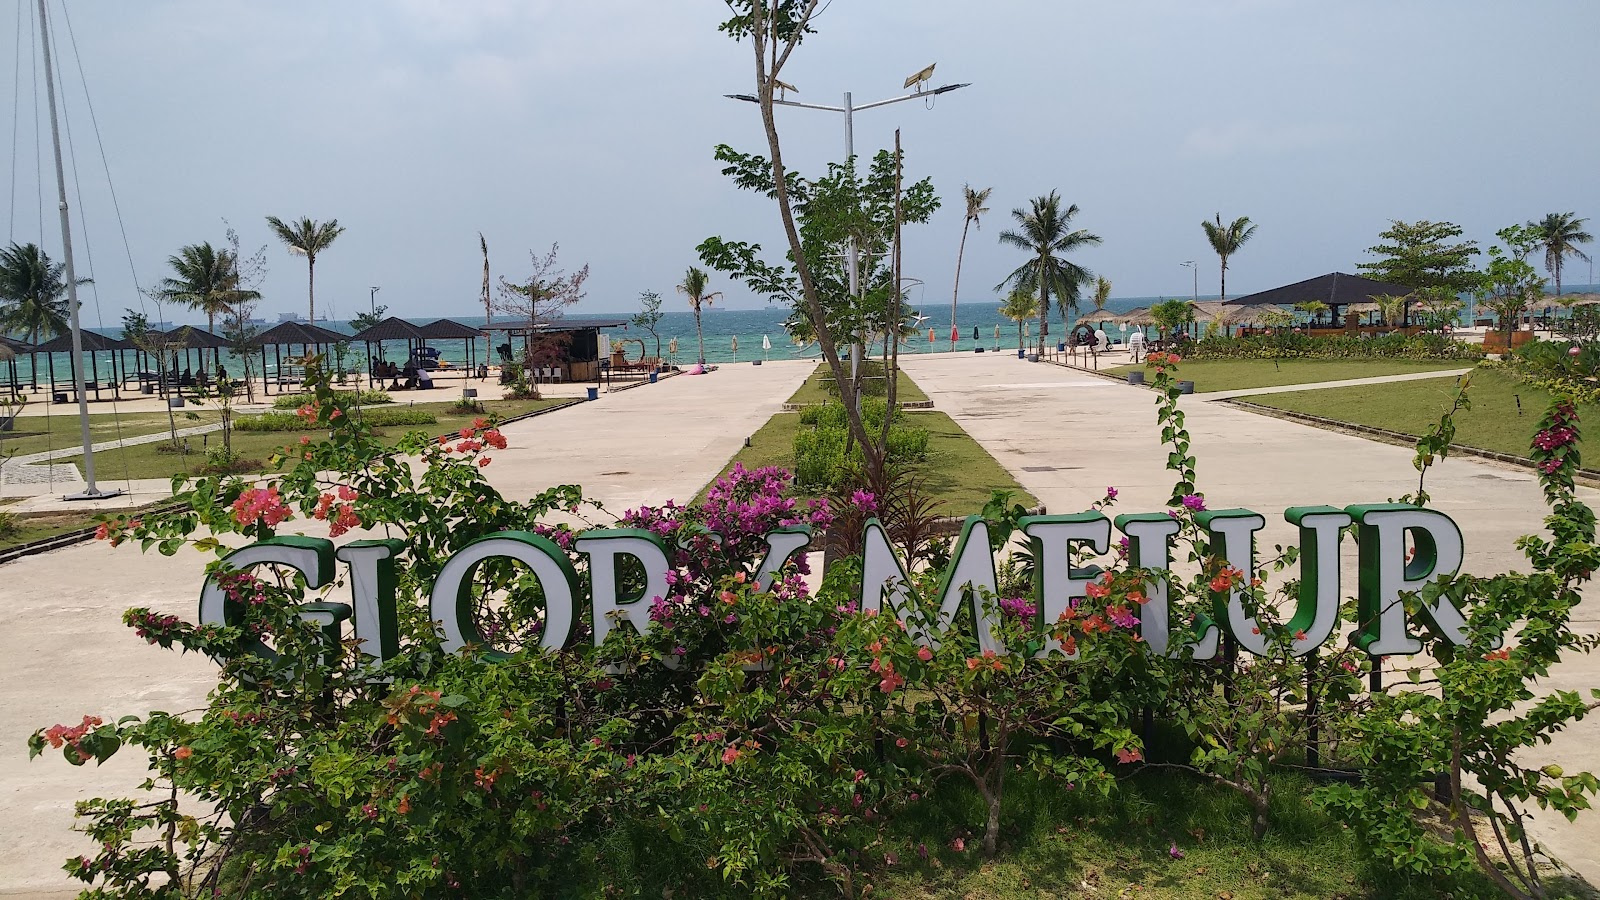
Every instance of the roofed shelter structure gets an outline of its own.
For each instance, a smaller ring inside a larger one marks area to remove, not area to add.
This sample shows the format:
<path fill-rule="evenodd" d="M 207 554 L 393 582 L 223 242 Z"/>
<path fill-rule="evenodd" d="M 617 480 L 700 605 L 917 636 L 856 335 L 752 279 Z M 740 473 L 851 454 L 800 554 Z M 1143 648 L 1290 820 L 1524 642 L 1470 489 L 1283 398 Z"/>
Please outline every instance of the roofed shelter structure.
<path fill-rule="evenodd" d="M 264 389 L 267 394 L 272 394 L 272 387 L 275 383 L 281 388 L 287 385 L 304 383 L 304 360 L 309 356 L 327 352 L 328 348 L 352 340 L 349 336 L 309 323 L 287 320 L 250 339 L 249 345 L 261 348 L 263 364 Z M 283 347 L 290 349 L 290 363 L 286 366 L 283 361 Z M 267 360 L 269 347 L 273 349 L 274 365 L 269 370 Z M 295 357 L 291 351 L 297 345 L 302 348 L 301 356 Z"/>
<path fill-rule="evenodd" d="M 141 341 L 148 346 L 158 346 L 175 357 L 180 356 L 184 365 L 180 368 L 175 361 L 170 372 L 139 372 L 137 376 L 141 386 L 148 383 L 154 384 L 164 397 L 169 389 L 181 394 L 184 389 L 206 384 L 223 370 L 221 354 L 231 346 L 227 340 L 213 333 L 197 327 L 185 326 L 165 331 L 150 330 Z M 210 351 L 211 361 L 207 366 L 207 351 Z M 141 347 L 141 356 L 147 352 Z"/>
<path fill-rule="evenodd" d="M 504 341 L 493 345 L 503 364 L 521 364 L 532 370 L 533 377 L 552 377 L 567 381 L 599 381 L 601 376 L 599 337 L 602 330 L 624 327 L 624 320 L 591 320 L 561 319 L 550 323 L 535 325 L 487 325 L 484 330 L 494 342 L 496 335 L 505 334 Z"/>
<path fill-rule="evenodd" d="M 0 358 L 5 361 L 7 369 L 9 394 L 14 398 L 22 395 L 17 363 L 17 357 L 33 353 L 33 345 L 0 334 Z"/>
<path fill-rule="evenodd" d="M 1321 276 L 1225 301 L 1226 306 L 1253 306 L 1272 305 L 1290 308 L 1313 302 L 1320 302 L 1328 307 L 1326 324 L 1316 315 L 1307 331 L 1314 335 L 1321 333 L 1391 331 L 1398 327 L 1409 331 L 1416 326 L 1411 325 L 1408 307 L 1406 317 L 1398 325 L 1360 326 L 1356 317 L 1347 317 L 1347 308 L 1353 304 L 1378 303 L 1383 296 L 1409 297 L 1413 292 L 1412 288 L 1402 285 L 1387 283 L 1345 273 L 1334 272 Z"/>
<path fill-rule="evenodd" d="M 123 340 L 84 329 L 81 333 L 82 348 L 88 361 L 88 369 L 85 373 L 85 391 L 93 390 L 92 400 L 100 402 L 102 389 L 111 390 L 114 399 L 121 399 L 120 388 L 128 368 L 122 354 L 131 351 L 138 352 L 134 345 Z M 52 402 L 65 403 L 75 394 L 71 367 L 81 363 L 74 360 L 71 334 L 62 334 L 31 349 L 30 354 L 46 354 Z M 64 354 L 68 360 L 67 382 L 64 386 L 58 385 L 54 359 L 55 354 Z M 108 353 L 111 365 L 111 376 L 108 380 L 99 378 L 99 353 Z"/>
<path fill-rule="evenodd" d="M 482 330 L 471 327 L 450 319 L 440 319 L 419 327 L 431 347 L 432 342 L 460 340 L 463 344 L 463 352 L 467 373 L 471 373 L 479 368 L 476 353 L 477 341 L 485 336 Z M 480 377 L 486 377 L 486 369 Z"/>

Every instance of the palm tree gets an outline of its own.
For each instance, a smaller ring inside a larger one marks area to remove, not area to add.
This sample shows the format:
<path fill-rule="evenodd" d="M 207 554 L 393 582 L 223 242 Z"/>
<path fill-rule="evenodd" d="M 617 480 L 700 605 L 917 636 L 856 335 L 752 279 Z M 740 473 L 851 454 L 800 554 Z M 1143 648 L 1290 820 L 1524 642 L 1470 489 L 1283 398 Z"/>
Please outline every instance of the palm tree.
<path fill-rule="evenodd" d="M 1257 226 L 1251 223 L 1248 217 L 1241 217 L 1224 226 L 1218 213 L 1214 223 L 1203 220 L 1201 224 L 1212 247 L 1219 257 L 1221 265 L 1221 278 L 1220 291 L 1222 300 L 1226 300 L 1226 276 L 1229 258 L 1236 253 L 1254 234 Z"/>
<path fill-rule="evenodd" d="M 69 330 L 69 313 L 63 263 L 55 263 L 35 244 L 13 244 L 0 252 L 0 333 L 14 333 L 26 335 L 30 343 L 38 344 L 42 335 L 55 336 Z M 79 279 L 79 284 L 89 283 L 89 279 Z"/>
<path fill-rule="evenodd" d="M 1016 269 L 996 289 L 1009 284 L 1038 294 L 1040 301 L 1038 312 L 1040 323 L 1039 346 L 1042 353 L 1047 333 L 1051 293 L 1055 294 L 1058 307 L 1064 318 L 1069 310 L 1076 313 L 1080 289 L 1094 278 L 1093 273 L 1063 258 L 1068 253 L 1101 243 L 1101 238 L 1085 230 L 1071 230 L 1071 220 L 1080 210 L 1074 203 L 1063 210 L 1057 191 L 1052 191 L 1049 195 L 1031 200 L 1031 209 L 1015 208 L 1012 213 L 1020 229 L 1003 231 L 999 237 L 1001 243 L 1028 251 L 1033 257 Z"/>
<path fill-rule="evenodd" d="M 306 256 L 308 263 L 308 320 L 315 323 L 314 290 L 314 269 L 317 255 L 329 246 L 344 230 L 335 219 L 320 224 L 308 218 L 303 218 L 291 225 L 286 223 L 274 216 L 268 216 L 266 220 L 275 234 L 293 254 Z"/>
<path fill-rule="evenodd" d="M 215 334 L 215 320 L 218 314 L 227 315 L 239 302 L 260 299 L 259 292 L 241 289 L 237 261 L 228 249 L 213 249 L 208 241 L 198 245 L 187 245 L 167 261 L 176 276 L 163 279 L 157 288 L 158 295 L 163 299 L 184 304 L 204 312 L 208 318 L 208 330 Z"/>
<path fill-rule="evenodd" d="M 692 265 L 687 271 L 683 283 L 677 285 L 677 290 L 686 295 L 695 317 L 700 364 L 705 363 L 702 323 L 702 306 L 711 304 L 714 299 L 723 296 L 721 292 L 706 293 L 707 281 L 707 273 Z"/>
<path fill-rule="evenodd" d="M 1000 315 L 1016 322 L 1018 330 L 1018 350 L 1023 350 L 1023 323 L 1037 314 L 1038 301 L 1026 288 L 1016 288 L 1009 295 L 999 310 Z"/>
<path fill-rule="evenodd" d="M 981 228 L 980 217 L 990 210 L 984 205 L 994 188 L 975 190 L 964 184 L 963 191 L 966 207 L 962 238 L 959 247 L 952 303 L 951 334 L 953 343 L 956 337 L 957 302 L 959 295 L 959 281 L 964 253 L 964 248 L 969 226 L 977 224 Z"/>
<path fill-rule="evenodd" d="M 1104 310 L 1110 298 L 1112 287 L 1112 282 L 1104 276 L 1098 276 L 1095 281 L 1095 289 L 1093 298 L 1094 310 L 1097 315 Z"/>
<path fill-rule="evenodd" d="M 1557 297 L 1561 295 L 1561 274 L 1565 257 L 1573 256 L 1586 261 L 1590 258 L 1575 245 L 1594 241 L 1592 235 L 1581 229 L 1587 219 L 1576 217 L 1575 212 L 1547 214 L 1541 221 L 1528 223 L 1538 234 L 1538 240 L 1545 248 L 1545 264 L 1555 281 Z"/>

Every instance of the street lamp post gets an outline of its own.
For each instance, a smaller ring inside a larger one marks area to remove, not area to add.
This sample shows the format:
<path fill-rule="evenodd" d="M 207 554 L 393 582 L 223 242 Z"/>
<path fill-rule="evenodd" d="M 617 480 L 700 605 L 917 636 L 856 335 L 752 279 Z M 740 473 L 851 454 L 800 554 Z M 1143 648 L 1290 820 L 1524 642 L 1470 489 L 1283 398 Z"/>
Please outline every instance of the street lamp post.
<path fill-rule="evenodd" d="M 1197 302 L 1198 298 L 1198 270 L 1196 261 L 1191 260 L 1180 263 L 1182 267 L 1190 268 L 1194 278 L 1192 302 Z"/>
<path fill-rule="evenodd" d="M 376 318 L 375 306 L 375 295 L 377 291 L 381 289 L 381 286 L 371 286 L 369 290 L 369 302 L 370 312 L 373 317 Z"/>
<path fill-rule="evenodd" d="M 932 97 L 967 87 L 969 83 L 946 85 L 928 90 L 917 90 L 907 94 L 861 105 L 854 105 L 851 92 L 843 92 L 843 106 L 812 104 L 782 99 L 773 99 L 774 105 L 778 105 L 840 113 L 844 115 L 846 160 L 854 172 L 853 117 L 856 112 L 876 108 L 907 100 Z M 856 243 L 853 236 L 848 245 L 849 288 L 852 299 L 859 298 L 859 255 Z M 852 346 L 852 377 L 856 375 L 856 370 L 865 352 L 858 335 Z M 726 98 L 759 104 L 759 97 L 747 94 L 726 94 Z"/>

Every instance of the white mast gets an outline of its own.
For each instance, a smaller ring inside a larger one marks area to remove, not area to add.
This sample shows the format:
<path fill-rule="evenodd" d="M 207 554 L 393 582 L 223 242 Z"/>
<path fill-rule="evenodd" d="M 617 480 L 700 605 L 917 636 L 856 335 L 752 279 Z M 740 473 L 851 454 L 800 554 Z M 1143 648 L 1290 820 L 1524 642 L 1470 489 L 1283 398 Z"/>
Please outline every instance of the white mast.
<path fill-rule="evenodd" d="M 103 492 L 96 485 L 83 365 L 83 351 L 76 277 L 73 257 L 68 203 L 61 149 L 53 66 L 45 0 L 38 0 L 38 13 L 41 31 L 56 173 L 65 271 L 69 303 L 72 352 L 71 366 L 78 405 L 86 488 L 82 494 L 71 495 L 66 499 L 93 499 L 114 496 L 121 491 Z"/>

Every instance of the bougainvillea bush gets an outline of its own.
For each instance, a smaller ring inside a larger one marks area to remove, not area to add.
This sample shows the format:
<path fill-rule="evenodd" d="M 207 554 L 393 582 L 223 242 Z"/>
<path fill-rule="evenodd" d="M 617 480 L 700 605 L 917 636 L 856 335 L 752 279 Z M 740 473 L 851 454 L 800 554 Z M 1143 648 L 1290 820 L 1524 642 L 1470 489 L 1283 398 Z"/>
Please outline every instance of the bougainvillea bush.
<path fill-rule="evenodd" d="M 203 710 L 104 720 L 94 715 L 40 729 L 30 744 L 80 766 L 132 751 L 148 755 L 151 776 L 137 799 L 87 800 L 78 809 L 91 844 L 65 867 L 98 897 L 414 897 L 860 895 L 906 851 L 892 829 L 957 795 L 974 797 L 973 851 L 1004 854 L 1010 781 L 1068 798 L 1117 797 L 1121 780 L 1168 768 L 1247 798 L 1257 839 L 1272 827 L 1274 777 L 1293 764 L 1313 732 L 1372 779 L 1369 787 L 1336 785 L 1320 798 L 1384 864 L 1430 877 L 1482 862 L 1487 834 L 1520 838 L 1528 801 L 1576 814 L 1596 786 L 1590 775 L 1561 773 L 1522 754 L 1590 707 L 1563 693 L 1498 727 L 1562 653 L 1590 648 L 1567 624 L 1577 587 L 1594 568 L 1593 517 L 1571 494 L 1577 423 L 1569 406 L 1552 413 L 1539 449 L 1553 538 L 1525 538 L 1534 574 L 1444 581 L 1437 587 L 1473 610 L 1474 643 L 1457 654 L 1432 641 L 1444 692 L 1360 693 L 1372 664 L 1350 647 L 1307 659 L 1292 652 L 1301 624 L 1274 615 L 1294 584 L 1269 585 L 1298 552 L 1286 547 L 1248 572 L 1229 566 L 1212 540 L 1170 354 L 1152 354 L 1158 421 L 1175 481 L 1167 514 L 1176 533 L 1170 568 L 1143 566 L 1138 547 L 1075 548 L 1069 565 L 1089 574 L 1083 596 L 1052 621 L 1041 612 L 1039 546 L 1022 540 L 1026 513 L 998 499 L 985 510 L 985 533 L 1001 558 L 995 590 L 948 587 L 926 561 L 878 603 L 862 603 L 863 557 L 847 555 L 810 580 L 803 552 L 769 572 L 753 569 L 773 531 L 822 531 L 866 518 L 880 499 L 857 492 L 840 507 L 798 497 L 786 471 L 732 469 L 699 502 L 610 512 L 563 485 L 521 502 L 503 497 L 483 477 L 509 439 L 488 419 L 446 436 L 415 435 L 385 450 L 343 400 L 321 384 L 296 414 L 329 436 L 282 448 L 276 474 L 256 480 L 212 476 L 184 486 L 191 508 L 179 514 L 106 521 L 100 537 L 171 555 L 186 545 L 211 554 L 229 625 L 199 625 L 142 608 L 125 614 L 136 640 L 213 657 L 220 677 Z M 447 559 L 480 537 L 512 529 L 551 543 L 572 567 L 575 592 L 587 593 L 593 574 L 577 542 L 597 525 L 631 529 L 664 547 L 669 569 L 661 596 L 643 597 L 647 575 L 625 557 L 611 577 L 649 609 L 643 634 L 619 620 L 596 648 L 593 620 L 580 612 L 571 643 L 540 649 L 549 618 L 541 582 L 514 561 L 490 558 L 473 571 L 471 619 L 495 660 L 446 651 L 427 598 Z M 398 652 L 377 666 L 341 624 L 340 585 L 311 591 L 298 573 L 266 566 L 231 572 L 219 561 L 235 547 L 291 532 L 311 519 L 331 534 L 397 541 Z M 1195 659 L 1193 642 L 1231 591 L 1257 620 L 1266 652 Z M 1460 826 L 1453 844 L 1417 826 L 1416 809 L 1437 802 L 1422 789 L 1447 770 L 1454 793 L 1438 806 Z M 1145 618 L 1155 592 L 1164 590 L 1174 625 L 1164 653 L 1150 652 Z M 1153 720 L 1185 736 L 1183 750 L 1153 759 Z M 1499 880 L 1538 896 L 1537 874 Z M 1531 620 L 1517 638 L 1501 643 L 1511 624 Z"/>

